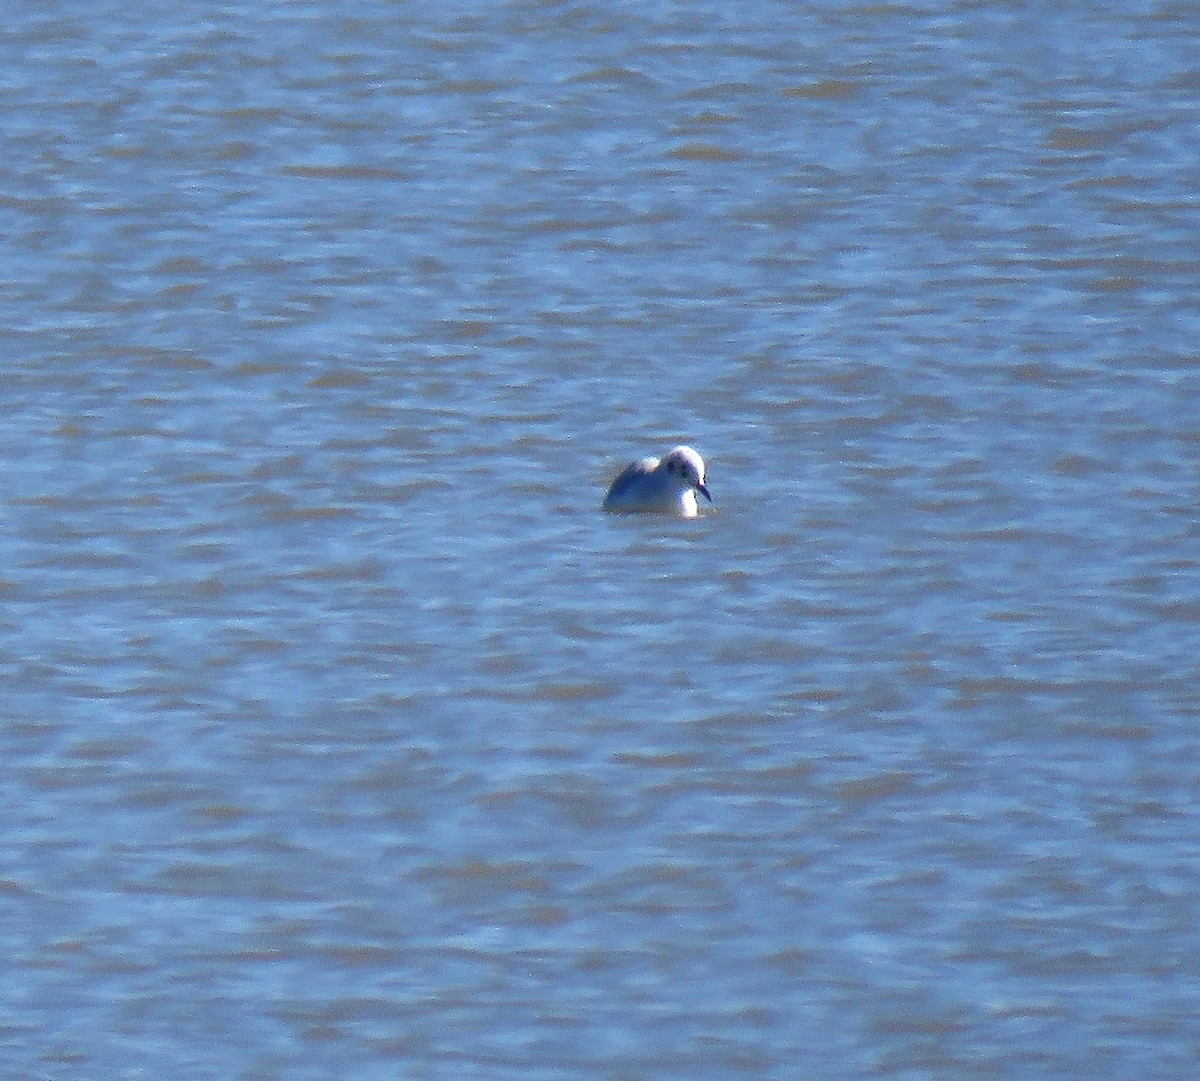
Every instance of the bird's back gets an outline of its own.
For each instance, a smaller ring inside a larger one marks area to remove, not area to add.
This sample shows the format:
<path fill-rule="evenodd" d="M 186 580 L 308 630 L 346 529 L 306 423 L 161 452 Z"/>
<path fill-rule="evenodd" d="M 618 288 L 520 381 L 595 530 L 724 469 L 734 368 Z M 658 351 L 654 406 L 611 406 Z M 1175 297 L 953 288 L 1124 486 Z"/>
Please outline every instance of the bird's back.
<path fill-rule="evenodd" d="M 659 485 L 654 472 L 660 460 L 655 458 L 646 458 L 629 463 L 617 476 L 612 483 L 602 505 L 605 510 L 643 509 L 648 504 L 663 501 L 668 495 L 664 486 Z"/>

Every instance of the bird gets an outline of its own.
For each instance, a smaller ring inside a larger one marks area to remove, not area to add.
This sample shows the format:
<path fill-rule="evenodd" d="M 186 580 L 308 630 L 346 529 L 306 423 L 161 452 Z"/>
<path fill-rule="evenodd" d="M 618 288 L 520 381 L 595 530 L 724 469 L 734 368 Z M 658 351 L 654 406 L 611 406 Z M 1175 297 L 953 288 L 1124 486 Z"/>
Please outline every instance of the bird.
<path fill-rule="evenodd" d="M 677 446 L 661 459 L 649 457 L 630 463 L 613 481 L 602 503 L 602 509 L 611 512 L 636 512 L 670 514 L 690 518 L 698 515 L 697 491 L 711 503 L 712 497 L 705 483 L 705 464 L 699 453 L 687 446 Z"/>

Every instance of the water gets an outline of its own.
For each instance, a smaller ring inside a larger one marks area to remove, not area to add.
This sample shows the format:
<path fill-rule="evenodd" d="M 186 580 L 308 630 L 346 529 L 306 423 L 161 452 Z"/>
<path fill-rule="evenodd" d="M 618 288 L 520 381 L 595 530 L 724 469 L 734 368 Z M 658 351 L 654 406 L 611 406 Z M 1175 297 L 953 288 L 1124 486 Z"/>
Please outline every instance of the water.
<path fill-rule="evenodd" d="M 1064 6 L 498 3 L 419 5 L 34 5 L 9 14 L 3 50 L 0 336 L 4 349 L 3 673 L 0 1074 L 14 1078 L 1004 1078 L 1184 1078 L 1200 1050 L 1196 842 L 1200 629 L 1198 587 L 1200 17 L 1169 2 Z M 602 515 L 598 501 L 621 463 L 685 441 L 706 455 L 714 512 L 692 522 Z"/>

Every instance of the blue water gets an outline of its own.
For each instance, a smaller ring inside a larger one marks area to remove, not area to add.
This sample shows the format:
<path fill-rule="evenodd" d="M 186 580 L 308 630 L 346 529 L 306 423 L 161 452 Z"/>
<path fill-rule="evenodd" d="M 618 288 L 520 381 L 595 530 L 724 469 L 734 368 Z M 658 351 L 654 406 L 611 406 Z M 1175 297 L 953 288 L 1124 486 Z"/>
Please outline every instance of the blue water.
<path fill-rule="evenodd" d="M 10 12 L 0 50 L 0 308 L 3 516 L 0 520 L 0 743 L 8 780 L 0 791 L 0 1075 L 6 1078 L 483 1079 L 1172 1079 L 1192 1076 L 1200 1049 L 1198 786 L 1200 779 L 1200 357 L 1200 15 L 1184 5 L 625 3 L 330 4 L 43 5 Z M 715 507 L 695 521 L 600 514 L 606 482 L 627 461 L 686 441 L 706 456 Z"/>

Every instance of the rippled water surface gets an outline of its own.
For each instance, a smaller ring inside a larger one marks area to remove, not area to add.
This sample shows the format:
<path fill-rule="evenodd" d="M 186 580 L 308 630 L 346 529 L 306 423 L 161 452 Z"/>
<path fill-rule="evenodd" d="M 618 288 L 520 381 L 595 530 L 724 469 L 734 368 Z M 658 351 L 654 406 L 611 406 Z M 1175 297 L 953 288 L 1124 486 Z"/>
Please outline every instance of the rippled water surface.
<path fill-rule="evenodd" d="M 0 1076 L 15 1078 L 476 1079 L 1170 1079 L 1192 1076 L 1200 1047 L 1200 766 L 1200 205 L 1200 13 L 1180 3 L 854 5 L 731 2 L 233 3 L 214 5 L 34 4 L 10 12 L 0 50 L 0 220 L 2 713 Z M 715 508 L 696 521 L 601 515 L 603 487 L 625 460 L 687 441 L 706 455 Z"/>

